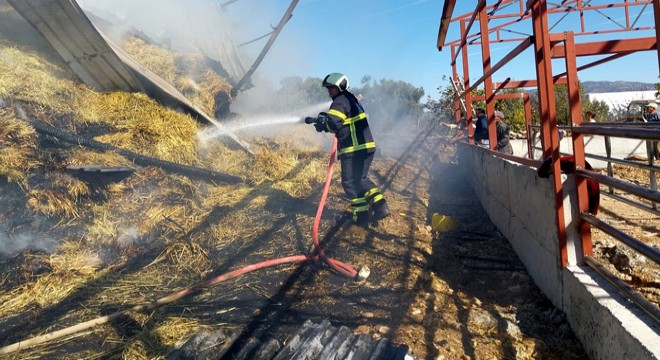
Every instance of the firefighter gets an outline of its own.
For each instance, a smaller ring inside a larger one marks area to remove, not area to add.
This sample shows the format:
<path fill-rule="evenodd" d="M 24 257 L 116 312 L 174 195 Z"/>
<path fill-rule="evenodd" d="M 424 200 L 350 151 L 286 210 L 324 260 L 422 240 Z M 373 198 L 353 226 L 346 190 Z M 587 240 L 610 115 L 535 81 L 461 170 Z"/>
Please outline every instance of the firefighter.
<path fill-rule="evenodd" d="M 320 113 L 317 118 L 307 118 L 306 122 L 313 123 L 317 132 L 329 132 L 334 133 L 338 143 L 337 156 L 341 164 L 341 180 L 344 191 L 350 202 L 354 223 L 361 226 L 366 226 L 370 222 L 376 222 L 388 216 L 389 210 L 386 202 L 380 190 L 368 176 L 369 169 L 373 159 L 376 148 L 368 123 L 366 113 L 356 97 L 349 90 L 349 79 L 341 73 L 331 73 L 324 78 L 322 86 L 326 88 L 332 100 L 329 111 Z"/>

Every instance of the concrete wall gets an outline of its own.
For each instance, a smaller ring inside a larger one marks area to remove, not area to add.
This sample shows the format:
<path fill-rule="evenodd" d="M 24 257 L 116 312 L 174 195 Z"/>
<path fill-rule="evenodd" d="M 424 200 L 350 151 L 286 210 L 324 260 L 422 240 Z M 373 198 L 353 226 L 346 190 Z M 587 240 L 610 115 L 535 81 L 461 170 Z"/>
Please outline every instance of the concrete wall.
<path fill-rule="evenodd" d="M 612 152 L 611 157 L 618 159 L 624 159 L 633 156 L 648 157 L 647 150 L 646 141 L 636 139 L 614 138 L 610 138 Z M 593 154 L 602 156 L 606 156 L 605 139 L 603 136 L 593 135 L 595 136 L 584 136 L 586 154 Z M 511 140 L 515 156 L 527 157 L 528 152 L 526 140 Z M 560 143 L 560 152 L 573 154 L 572 138 L 564 138 Z M 592 159 L 586 159 L 594 168 L 599 169 L 606 168 L 607 163 L 603 161 Z M 542 154 L 541 150 L 533 150 L 534 159 L 540 159 Z M 541 146 L 540 140 L 536 139 L 534 146 L 540 148 Z"/>
<path fill-rule="evenodd" d="M 537 285 L 557 308 L 565 312 L 573 330 L 592 359 L 660 359 L 660 329 L 618 294 L 616 290 L 589 269 L 576 266 L 575 261 L 579 247 L 575 213 L 571 213 L 571 203 L 575 201 L 574 196 L 575 182 L 572 176 L 564 177 L 564 204 L 569 246 L 569 268 L 563 268 L 560 264 L 552 179 L 538 178 L 536 169 L 499 158 L 486 151 L 460 142 L 458 151 L 460 164 L 482 205 L 492 221 L 507 238 Z"/>

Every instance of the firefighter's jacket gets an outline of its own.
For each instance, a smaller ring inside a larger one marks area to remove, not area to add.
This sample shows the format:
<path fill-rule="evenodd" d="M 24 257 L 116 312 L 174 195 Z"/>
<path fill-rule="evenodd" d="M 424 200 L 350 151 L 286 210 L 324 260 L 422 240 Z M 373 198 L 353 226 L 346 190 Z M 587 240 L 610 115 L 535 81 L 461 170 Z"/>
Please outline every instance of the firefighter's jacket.
<path fill-rule="evenodd" d="M 338 141 L 338 147 L 337 154 L 338 158 L 351 157 L 357 154 L 375 152 L 376 146 L 372 136 L 364 109 L 353 94 L 348 91 L 343 91 L 333 99 L 328 112 L 329 120 L 327 123 L 328 131 L 334 133 Z"/>

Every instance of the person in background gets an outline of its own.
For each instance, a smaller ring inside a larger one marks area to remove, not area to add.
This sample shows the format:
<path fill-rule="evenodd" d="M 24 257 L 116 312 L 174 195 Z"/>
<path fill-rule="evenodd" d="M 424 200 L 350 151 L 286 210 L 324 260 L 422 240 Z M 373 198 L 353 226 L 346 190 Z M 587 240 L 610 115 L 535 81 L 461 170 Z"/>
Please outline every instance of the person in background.
<path fill-rule="evenodd" d="M 488 134 L 488 130 L 487 119 L 485 111 L 483 108 L 477 108 L 475 111 L 477 116 L 476 125 L 473 138 L 477 145 L 483 145 L 484 140 L 489 140 Z"/>
<path fill-rule="evenodd" d="M 660 122 L 660 116 L 657 112 L 657 105 L 655 102 L 651 102 L 647 104 L 646 103 L 645 107 L 647 114 L 647 122 Z"/>
<path fill-rule="evenodd" d="M 496 146 L 496 150 L 500 152 L 508 154 L 513 155 L 513 151 L 509 136 L 509 129 L 508 125 L 504 121 L 504 116 L 503 112 L 499 111 L 495 111 L 494 114 L 496 125 L 497 142 Z"/>
<path fill-rule="evenodd" d="M 353 222 L 360 226 L 366 226 L 371 222 L 376 222 L 386 217 L 390 213 L 386 202 L 380 190 L 368 176 L 369 169 L 376 151 L 376 145 L 372 136 L 366 114 L 357 97 L 348 90 L 349 86 L 348 78 L 340 73 L 331 73 L 324 78 L 321 85 L 326 88 L 332 100 L 329 111 L 320 113 L 316 119 L 305 119 L 306 123 L 314 123 L 315 129 L 319 132 L 330 132 L 334 134 L 337 140 L 337 155 L 341 165 L 341 181 L 345 194 L 350 202 Z"/>
<path fill-rule="evenodd" d="M 586 122 L 596 122 L 595 118 L 595 114 L 593 111 L 589 110 L 588 109 L 585 113 Z"/>
<path fill-rule="evenodd" d="M 647 104 L 646 103 L 645 107 L 647 111 L 647 122 L 656 124 L 660 126 L 660 116 L 657 112 L 657 103 L 651 102 Z M 660 141 L 653 141 L 652 146 L 655 159 L 660 159 Z"/>

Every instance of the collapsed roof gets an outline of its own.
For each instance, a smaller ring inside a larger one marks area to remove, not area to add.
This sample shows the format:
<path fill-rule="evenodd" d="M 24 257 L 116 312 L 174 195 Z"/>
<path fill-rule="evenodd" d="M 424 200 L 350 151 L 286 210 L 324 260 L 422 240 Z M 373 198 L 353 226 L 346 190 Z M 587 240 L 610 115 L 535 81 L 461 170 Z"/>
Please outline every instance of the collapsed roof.
<path fill-rule="evenodd" d="M 8 0 L 9 4 L 17 10 L 53 47 L 80 80 L 97 90 L 104 91 L 120 90 L 134 92 L 143 92 L 166 106 L 184 111 L 200 121 L 220 127 L 218 121 L 197 107 L 172 85 L 135 60 L 113 41 L 110 36 L 101 32 L 74 0 L 34 0 L 28 1 Z M 190 43 L 211 59 L 217 59 L 229 83 L 235 83 L 238 75 L 244 71 L 238 53 L 229 38 L 220 39 Z M 190 26 L 209 27 L 212 12 L 199 9 L 201 17 L 190 22 Z M 228 134 L 229 145 L 237 146 L 248 150 L 248 146 L 233 135 Z M 99 24 L 107 30 L 111 29 L 112 20 L 103 20 L 99 17 L 93 16 Z M 186 3 L 186 7 L 195 6 L 200 7 L 205 5 L 200 4 Z M 181 37 L 186 33 L 179 33 Z"/>

